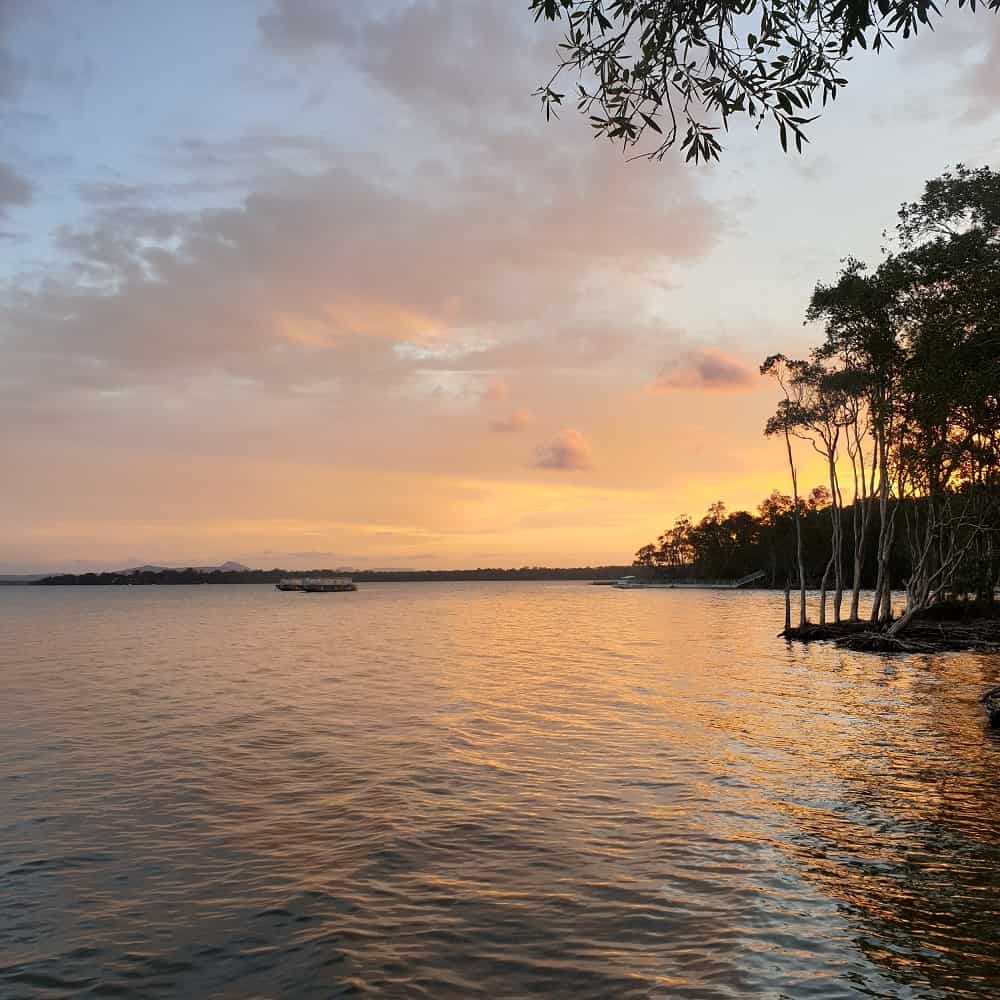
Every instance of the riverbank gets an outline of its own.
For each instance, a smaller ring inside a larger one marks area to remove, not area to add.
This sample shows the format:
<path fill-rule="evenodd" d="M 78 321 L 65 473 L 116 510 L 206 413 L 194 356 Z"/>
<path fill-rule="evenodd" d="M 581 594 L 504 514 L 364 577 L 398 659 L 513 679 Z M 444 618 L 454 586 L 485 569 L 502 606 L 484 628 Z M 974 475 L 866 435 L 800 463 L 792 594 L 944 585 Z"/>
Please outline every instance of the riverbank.
<path fill-rule="evenodd" d="M 930 653 L 952 651 L 1000 652 L 1000 610 L 995 606 L 978 606 L 973 604 L 944 603 L 934 606 L 914 618 L 903 632 L 896 635 L 889 635 L 892 621 L 878 626 L 866 621 L 842 621 L 838 623 L 815 624 L 811 623 L 783 630 L 779 635 L 790 640 L 802 642 L 829 641 L 842 648 L 862 652 Z"/>

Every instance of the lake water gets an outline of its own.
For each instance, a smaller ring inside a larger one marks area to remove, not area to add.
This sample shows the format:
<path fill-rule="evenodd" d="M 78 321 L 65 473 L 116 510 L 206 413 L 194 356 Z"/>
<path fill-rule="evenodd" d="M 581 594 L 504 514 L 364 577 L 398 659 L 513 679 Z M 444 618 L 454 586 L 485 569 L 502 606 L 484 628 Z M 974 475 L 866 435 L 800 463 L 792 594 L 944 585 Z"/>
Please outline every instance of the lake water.
<path fill-rule="evenodd" d="M 705 998 L 996 998 L 1000 989 L 1000 740 L 986 732 L 976 696 L 1000 679 L 1000 657 L 959 654 L 888 659 L 783 643 L 781 594 L 616 590 L 571 583 L 365 585 L 355 594 L 306 595 L 253 586 L 133 588 L 0 588 L 0 997 L 164 997 Z"/>

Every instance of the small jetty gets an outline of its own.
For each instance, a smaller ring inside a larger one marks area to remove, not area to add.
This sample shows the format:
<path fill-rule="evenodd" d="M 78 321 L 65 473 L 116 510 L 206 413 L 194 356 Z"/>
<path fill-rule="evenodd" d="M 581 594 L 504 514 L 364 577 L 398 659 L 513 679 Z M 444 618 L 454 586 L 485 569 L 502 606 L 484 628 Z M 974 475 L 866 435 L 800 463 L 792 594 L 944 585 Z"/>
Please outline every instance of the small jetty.
<path fill-rule="evenodd" d="M 322 593 L 356 591 L 357 587 L 350 576 L 341 576 L 337 577 L 289 578 L 282 579 L 275 585 L 277 590 L 286 591 L 295 591 L 307 593 Z"/>
<path fill-rule="evenodd" d="M 736 580 L 701 580 L 679 580 L 675 581 L 642 579 L 632 575 L 622 577 L 614 581 L 613 586 L 619 589 L 700 589 L 723 590 L 738 589 L 765 577 L 765 571 L 757 571 L 746 575 Z"/>

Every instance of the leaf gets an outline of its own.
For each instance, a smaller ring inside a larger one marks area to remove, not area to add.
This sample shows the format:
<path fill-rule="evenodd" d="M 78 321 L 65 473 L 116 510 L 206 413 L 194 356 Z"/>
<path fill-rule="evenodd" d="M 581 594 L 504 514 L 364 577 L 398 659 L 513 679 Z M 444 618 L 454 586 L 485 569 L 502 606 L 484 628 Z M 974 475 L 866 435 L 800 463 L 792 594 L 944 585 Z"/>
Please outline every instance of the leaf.
<path fill-rule="evenodd" d="M 640 114 L 647 126 L 657 133 L 662 135 L 662 130 L 653 117 L 641 111 Z"/>

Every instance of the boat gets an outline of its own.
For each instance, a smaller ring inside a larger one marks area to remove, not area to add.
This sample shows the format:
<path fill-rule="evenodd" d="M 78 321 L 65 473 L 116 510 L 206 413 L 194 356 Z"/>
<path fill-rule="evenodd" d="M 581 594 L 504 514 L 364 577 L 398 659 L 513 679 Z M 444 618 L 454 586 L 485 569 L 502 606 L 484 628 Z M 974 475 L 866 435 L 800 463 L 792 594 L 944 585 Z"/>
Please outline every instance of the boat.
<path fill-rule="evenodd" d="M 300 591 L 304 590 L 304 581 L 300 578 L 285 578 L 276 583 L 276 588 L 280 591 Z"/>
<path fill-rule="evenodd" d="M 620 589 L 738 589 L 765 577 L 764 571 L 757 571 L 735 580 L 701 581 L 697 580 L 681 581 L 649 580 L 641 579 L 633 575 L 624 576 L 614 581 L 613 586 Z"/>
<path fill-rule="evenodd" d="M 307 593 L 316 593 L 335 592 L 356 591 L 357 587 L 349 576 L 339 577 L 307 578 L 302 581 L 302 590 Z"/>

